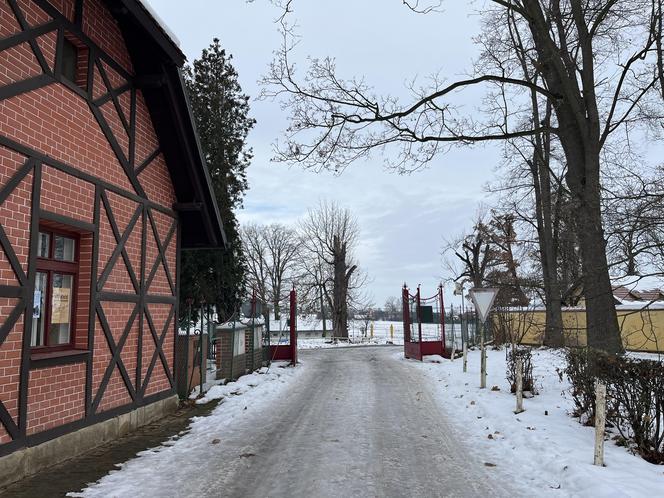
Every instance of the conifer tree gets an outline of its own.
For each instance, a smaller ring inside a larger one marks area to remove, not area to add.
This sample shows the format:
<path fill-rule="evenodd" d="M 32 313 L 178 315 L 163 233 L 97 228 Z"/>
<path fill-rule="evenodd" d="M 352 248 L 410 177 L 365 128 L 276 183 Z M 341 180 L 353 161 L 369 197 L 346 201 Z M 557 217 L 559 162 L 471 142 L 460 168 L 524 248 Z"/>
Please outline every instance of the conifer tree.
<path fill-rule="evenodd" d="M 256 121 L 249 116 L 249 97 L 242 92 L 237 73 L 232 64 L 232 55 L 227 55 L 216 37 L 213 42 L 191 66 L 185 69 L 185 80 L 194 117 L 228 242 L 227 248 L 198 251 L 183 252 L 180 289 L 181 301 L 193 298 L 195 310 L 202 301 L 216 305 L 221 319 L 228 318 L 238 307 L 243 296 L 245 275 L 245 262 L 240 241 L 238 224 L 234 211 L 241 208 L 244 194 L 248 187 L 246 171 L 254 154 L 245 142 Z M 185 306 L 181 315 L 185 318 Z"/>

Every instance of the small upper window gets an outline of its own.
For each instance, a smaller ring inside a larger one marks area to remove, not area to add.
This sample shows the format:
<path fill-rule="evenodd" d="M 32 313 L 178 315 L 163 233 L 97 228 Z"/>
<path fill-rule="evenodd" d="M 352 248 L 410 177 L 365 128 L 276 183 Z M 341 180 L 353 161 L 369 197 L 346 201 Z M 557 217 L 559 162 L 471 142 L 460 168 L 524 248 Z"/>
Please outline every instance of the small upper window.
<path fill-rule="evenodd" d="M 66 33 L 63 40 L 61 62 L 61 74 L 64 79 L 74 84 L 84 90 L 87 88 L 89 48 L 70 33 Z"/>
<path fill-rule="evenodd" d="M 78 48 L 69 40 L 65 38 L 63 45 L 62 70 L 62 75 L 70 81 L 77 84 L 78 69 L 77 71 L 79 53 L 78 55 Z"/>

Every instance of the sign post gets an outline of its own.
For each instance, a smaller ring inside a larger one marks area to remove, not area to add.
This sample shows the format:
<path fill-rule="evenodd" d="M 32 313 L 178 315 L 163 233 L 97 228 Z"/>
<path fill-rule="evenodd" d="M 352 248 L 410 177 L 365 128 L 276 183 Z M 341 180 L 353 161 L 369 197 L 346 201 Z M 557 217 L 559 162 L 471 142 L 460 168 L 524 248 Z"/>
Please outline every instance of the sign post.
<path fill-rule="evenodd" d="M 468 324 L 466 322 L 466 328 L 464 332 L 464 324 L 463 320 L 465 315 L 464 302 L 465 297 L 464 294 L 464 284 L 465 280 L 460 282 L 455 282 L 455 286 L 454 295 L 461 295 L 460 320 L 460 325 L 462 346 L 463 364 L 463 372 L 466 373 L 467 371 L 468 329 L 467 328 Z"/>
<path fill-rule="evenodd" d="M 481 332 L 480 336 L 481 348 L 481 369 L 480 388 L 486 388 L 486 375 L 487 377 L 486 360 L 485 331 L 486 327 L 485 322 L 492 307 L 498 292 L 498 288 L 476 288 L 478 287 L 470 289 L 469 293 L 481 322 Z"/>

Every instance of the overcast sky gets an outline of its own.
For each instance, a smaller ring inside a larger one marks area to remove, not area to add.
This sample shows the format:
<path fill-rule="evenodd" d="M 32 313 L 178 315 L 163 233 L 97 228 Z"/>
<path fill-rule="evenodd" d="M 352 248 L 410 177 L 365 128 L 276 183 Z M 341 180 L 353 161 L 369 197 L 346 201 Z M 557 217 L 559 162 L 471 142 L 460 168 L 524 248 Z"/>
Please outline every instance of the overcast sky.
<path fill-rule="evenodd" d="M 266 0 L 247 3 L 243 0 L 149 0 L 151 5 L 180 40 L 182 49 L 190 61 L 200 56 L 201 51 L 217 36 L 233 58 L 243 90 L 251 97 L 251 113 L 258 123 L 248 138 L 255 155 L 248 173 L 250 187 L 245 200 L 245 208 L 237 214 L 241 221 L 293 223 L 324 198 L 336 201 L 356 214 L 361 228 L 361 243 L 356 256 L 371 278 L 370 290 L 376 304 L 381 307 L 389 295 L 398 296 L 404 281 L 413 287 L 422 283 L 424 294 L 432 294 L 443 272 L 440 254 L 444 236 L 450 238 L 471 225 L 473 216 L 486 195 L 483 189 L 500 160 L 499 150 L 493 146 L 476 147 L 454 151 L 433 161 L 428 169 L 404 177 L 385 171 L 380 154 L 365 163 L 355 164 L 338 177 L 328 173 L 314 173 L 272 162 L 272 145 L 285 127 L 285 114 L 277 102 L 254 100 L 260 90 L 258 80 L 265 73 L 280 40 L 274 20 L 278 13 Z M 301 69 L 306 67 L 306 57 L 335 56 L 340 77 L 364 76 L 378 91 L 407 96 L 405 82 L 416 76 L 425 77 L 438 71 L 450 79 L 468 72 L 475 53 L 471 38 L 478 31 L 478 19 L 469 1 L 447 0 L 444 13 L 425 16 L 413 14 L 403 6 L 401 0 L 296 0 L 294 4 L 302 40 L 295 55 L 295 61 Z M 476 95 L 467 95 L 466 104 L 472 109 Z M 476 9 L 482 2 L 472 2 Z"/>

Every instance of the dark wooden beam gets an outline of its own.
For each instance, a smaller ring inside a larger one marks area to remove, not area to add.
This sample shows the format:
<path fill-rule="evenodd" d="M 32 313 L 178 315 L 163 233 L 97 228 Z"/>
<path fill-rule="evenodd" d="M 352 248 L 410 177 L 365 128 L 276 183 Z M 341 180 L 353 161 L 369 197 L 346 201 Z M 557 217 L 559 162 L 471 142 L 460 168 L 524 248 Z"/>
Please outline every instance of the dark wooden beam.
<path fill-rule="evenodd" d="M 185 203 L 179 202 L 173 204 L 173 210 L 177 212 L 200 212 L 203 208 L 203 203 L 199 202 L 191 202 Z"/>

